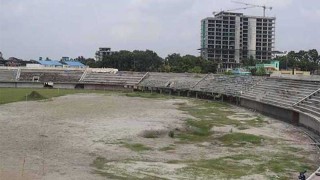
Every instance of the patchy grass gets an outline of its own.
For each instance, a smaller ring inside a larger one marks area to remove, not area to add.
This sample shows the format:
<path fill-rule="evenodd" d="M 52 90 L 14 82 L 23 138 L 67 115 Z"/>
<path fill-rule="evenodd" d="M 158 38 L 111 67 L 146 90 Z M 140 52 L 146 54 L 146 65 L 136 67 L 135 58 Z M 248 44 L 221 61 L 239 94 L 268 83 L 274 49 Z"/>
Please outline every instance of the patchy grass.
<path fill-rule="evenodd" d="M 269 123 L 262 118 L 264 117 L 258 116 L 256 119 L 244 121 L 246 125 L 253 127 L 262 127 L 266 124 L 267 124 Z"/>
<path fill-rule="evenodd" d="M 98 169 L 103 169 L 105 164 L 108 162 L 104 157 L 100 157 L 100 156 L 96 158 L 91 165 L 92 166 Z"/>
<path fill-rule="evenodd" d="M 101 176 L 105 177 L 109 179 L 125 180 L 128 178 L 126 177 L 121 176 L 114 174 L 116 173 L 111 173 L 106 171 L 100 170 L 94 170 L 93 174 L 94 173 L 95 174 L 99 174 Z"/>
<path fill-rule="evenodd" d="M 194 142 L 197 141 L 204 141 L 208 139 L 212 134 L 212 132 L 210 131 L 213 126 L 213 125 L 212 121 L 204 120 L 198 120 L 188 119 L 186 122 L 187 129 L 185 131 L 177 133 L 176 137 L 185 142 L 188 141 Z"/>
<path fill-rule="evenodd" d="M 125 147 L 132 150 L 133 151 L 138 152 L 151 150 L 153 149 L 142 144 L 137 143 L 135 144 L 124 143 L 124 147 Z"/>
<path fill-rule="evenodd" d="M 277 174 L 278 178 L 276 179 L 283 179 L 288 180 L 292 178 L 292 175 L 296 175 L 299 172 L 305 170 L 309 171 L 313 171 L 312 166 L 303 158 L 292 155 L 289 155 L 285 153 L 280 153 L 276 154 L 239 154 L 213 159 L 206 159 L 195 161 L 173 161 L 169 163 L 181 163 L 188 164 L 188 166 L 179 170 L 179 174 L 187 174 L 191 177 L 204 177 L 208 179 L 238 179 L 242 177 L 251 175 L 256 174 L 260 174 L 273 179 L 272 177 L 269 177 L 271 173 Z"/>
<path fill-rule="evenodd" d="M 125 95 L 129 97 L 134 97 L 149 98 L 154 98 L 169 99 L 175 99 L 175 97 L 174 96 L 170 96 L 165 94 L 154 93 L 138 92 L 132 92 L 130 93 L 126 93 Z"/>
<path fill-rule="evenodd" d="M 265 140 L 265 138 L 263 137 L 250 134 L 242 133 L 232 133 L 224 135 L 221 137 L 217 139 L 222 142 L 224 145 L 229 146 L 234 146 L 236 144 L 246 144 L 248 143 L 256 145 L 260 145 L 263 140 Z"/>
<path fill-rule="evenodd" d="M 158 150 L 160 151 L 166 151 L 175 150 L 175 145 L 173 144 L 168 145 L 170 146 L 163 147 Z"/>

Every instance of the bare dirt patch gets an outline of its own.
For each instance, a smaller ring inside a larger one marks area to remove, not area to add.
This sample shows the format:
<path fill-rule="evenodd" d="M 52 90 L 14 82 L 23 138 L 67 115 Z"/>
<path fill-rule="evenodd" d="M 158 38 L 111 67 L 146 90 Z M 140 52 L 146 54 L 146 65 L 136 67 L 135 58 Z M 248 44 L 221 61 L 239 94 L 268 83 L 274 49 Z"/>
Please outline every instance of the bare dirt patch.
<path fill-rule="evenodd" d="M 272 178 L 268 172 L 283 171 L 294 172 L 298 169 L 285 169 L 288 165 L 298 167 L 297 162 L 307 159 L 306 164 L 310 165 L 310 159 L 314 158 L 315 149 L 307 143 L 301 144 L 301 142 L 310 142 L 308 138 L 292 126 L 270 118 L 256 119 L 260 115 L 237 107 L 188 99 L 174 99 L 164 98 L 158 99 L 124 96 L 116 94 L 103 95 L 99 94 L 78 94 L 55 98 L 51 101 L 13 103 L 0 106 L 0 179 L 7 176 L 23 179 L 46 179 L 50 180 L 61 179 L 164 179 L 192 179 L 196 178 L 209 179 L 250 179 L 254 178 L 263 179 L 268 179 Z M 294 159 L 284 163 L 285 157 L 293 157 L 293 153 L 299 156 Z M 242 117 L 226 118 L 233 115 L 240 115 Z M 167 132 L 174 132 L 174 136 L 170 137 Z M 273 159 L 274 155 L 280 159 Z"/>

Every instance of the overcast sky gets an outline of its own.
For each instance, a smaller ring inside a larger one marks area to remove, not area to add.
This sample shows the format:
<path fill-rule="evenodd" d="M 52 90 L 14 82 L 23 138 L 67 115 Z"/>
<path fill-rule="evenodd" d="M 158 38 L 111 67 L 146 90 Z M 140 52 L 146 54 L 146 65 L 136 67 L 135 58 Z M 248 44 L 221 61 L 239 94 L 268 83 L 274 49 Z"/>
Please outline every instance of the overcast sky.
<path fill-rule="evenodd" d="M 76 57 L 81 55 L 87 57 L 93 57 L 98 47 L 110 47 L 114 50 L 143 50 L 148 49 L 153 50 L 163 57 L 171 53 L 199 55 L 197 50 L 200 46 L 200 20 L 206 17 L 212 16 L 212 12 L 222 10 L 237 8 L 244 6 L 228 0 L 0 0 L 0 50 L 6 58 L 13 56 L 24 59 L 37 59 L 41 56 L 59 60 L 62 56 Z M 268 5 L 273 7 L 273 11 L 267 11 L 267 15 L 276 16 L 276 50 L 307 50 L 313 48 L 320 50 L 320 0 L 237 0 L 243 2 Z M 262 15 L 262 9 L 256 8 L 248 10 L 240 11 L 250 15 Z"/>

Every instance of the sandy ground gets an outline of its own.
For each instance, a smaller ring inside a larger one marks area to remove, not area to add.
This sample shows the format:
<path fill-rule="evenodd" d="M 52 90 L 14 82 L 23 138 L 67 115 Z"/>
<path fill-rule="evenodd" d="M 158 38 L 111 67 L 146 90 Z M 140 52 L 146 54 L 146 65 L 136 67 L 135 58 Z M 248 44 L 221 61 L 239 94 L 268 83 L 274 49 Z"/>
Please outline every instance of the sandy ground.
<path fill-rule="evenodd" d="M 147 139 L 140 136 L 144 130 L 166 130 L 181 127 L 184 121 L 189 115 L 177 109 L 177 104 L 189 101 L 179 99 L 161 100 L 138 98 L 113 95 L 85 94 L 79 94 L 65 96 L 42 102 L 21 102 L 8 104 L 0 106 L 0 180 L 7 179 L 19 180 L 24 179 L 67 180 L 107 179 L 93 172 L 93 168 L 89 165 L 98 157 L 104 157 L 109 161 L 110 171 L 121 173 L 125 171 L 129 173 L 138 172 L 148 169 L 145 174 L 172 179 L 181 178 L 188 178 L 183 176 L 177 176 L 174 171 L 184 166 L 183 164 L 170 164 L 165 162 L 172 160 L 201 159 L 217 158 L 221 156 L 225 156 L 227 151 L 226 147 L 216 146 L 210 143 L 194 144 L 185 144 L 175 145 L 175 150 L 164 152 L 158 150 L 176 142 L 172 138 L 166 137 L 154 139 Z M 290 125 L 268 118 L 269 123 L 267 127 L 246 129 L 242 132 L 282 138 L 295 144 L 302 142 L 309 143 L 308 138 L 299 133 Z M 143 153 L 135 152 L 123 146 L 120 142 L 133 143 L 141 143 L 154 149 Z M 229 118 L 244 120 L 249 120 L 258 114 L 240 108 L 233 108 L 238 114 Z M 227 126 L 213 131 L 228 132 L 231 127 Z M 258 177 L 252 176 L 253 179 Z"/>

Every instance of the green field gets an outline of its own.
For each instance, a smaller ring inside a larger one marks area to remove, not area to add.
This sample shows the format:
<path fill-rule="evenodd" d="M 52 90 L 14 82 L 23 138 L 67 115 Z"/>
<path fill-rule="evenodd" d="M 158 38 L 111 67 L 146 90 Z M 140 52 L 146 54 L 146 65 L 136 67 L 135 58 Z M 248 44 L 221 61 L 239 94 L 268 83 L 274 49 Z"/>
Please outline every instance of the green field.
<path fill-rule="evenodd" d="M 0 88 L 0 104 L 4 104 L 9 103 L 21 101 L 29 101 L 34 99 L 28 99 L 28 95 L 30 95 L 32 91 L 35 91 L 42 95 L 45 99 L 49 99 L 53 97 L 57 97 L 62 96 L 69 94 L 82 93 L 109 93 L 113 91 L 93 90 L 85 90 L 65 89 L 42 89 L 24 88 Z"/>

